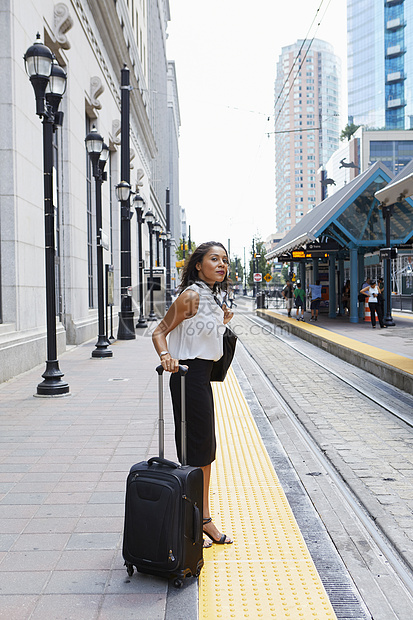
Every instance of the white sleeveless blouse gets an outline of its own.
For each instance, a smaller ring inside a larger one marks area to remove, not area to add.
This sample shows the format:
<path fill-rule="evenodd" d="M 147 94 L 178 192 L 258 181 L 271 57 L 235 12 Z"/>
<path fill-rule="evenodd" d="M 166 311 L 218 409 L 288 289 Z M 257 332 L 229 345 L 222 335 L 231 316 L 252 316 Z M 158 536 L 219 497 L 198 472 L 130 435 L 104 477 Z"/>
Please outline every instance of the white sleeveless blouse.
<path fill-rule="evenodd" d="M 209 286 L 203 282 L 198 282 L 189 286 L 185 290 L 192 290 L 199 294 L 199 304 L 197 313 L 193 317 L 183 320 L 168 336 L 168 348 L 172 358 L 183 360 L 197 358 L 216 361 L 223 356 L 223 335 L 225 328 L 223 321 L 223 311 L 217 303 Z"/>

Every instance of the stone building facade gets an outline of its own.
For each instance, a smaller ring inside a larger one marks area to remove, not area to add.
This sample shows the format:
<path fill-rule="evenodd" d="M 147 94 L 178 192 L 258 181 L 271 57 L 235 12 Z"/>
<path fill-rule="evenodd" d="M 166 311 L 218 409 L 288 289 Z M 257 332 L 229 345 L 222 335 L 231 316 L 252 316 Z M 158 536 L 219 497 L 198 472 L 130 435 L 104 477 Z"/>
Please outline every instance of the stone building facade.
<path fill-rule="evenodd" d="M 45 261 L 42 125 L 36 114 L 34 92 L 24 69 L 23 55 L 38 33 L 67 73 L 67 89 L 60 106 L 64 114 L 63 124 L 54 134 L 54 193 L 56 249 L 55 266 L 58 348 L 60 353 L 69 345 L 76 345 L 97 337 L 97 304 L 95 186 L 84 142 L 86 134 L 94 125 L 110 148 L 110 156 L 106 168 L 107 180 L 102 187 L 103 229 L 109 239 L 109 249 L 104 249 L 104 263 L 114 267 L 114 290 L 113 325 L 115 330 L 120 302 L 120 207 L 115 195 L 115 186 L 120 180 L 120 136 L 121 122 L 120 85 L 121 69 L 126 65 L 130 71 L 130 176 L 132 188 L 136 187 L 165 230 L 165 189 L 173 184 L 177 193 L 178 154 L 177 143 L 170 145 L 168 89 L 169 76 L 165 42 L 169 17 L 169 0 L 67 0 L 60 2 L 49 0 L 2 0 L 0 7 L 0 72 L 2 83 L 0 97 L 0 382 L 45 361 L 46 352 Z M 137 308 L 138 272 L 136 215 L 131 222 L 131 257 L 133 306 Z M 149 266 L 148 226 L 142 225 L 145 266 Z"/>

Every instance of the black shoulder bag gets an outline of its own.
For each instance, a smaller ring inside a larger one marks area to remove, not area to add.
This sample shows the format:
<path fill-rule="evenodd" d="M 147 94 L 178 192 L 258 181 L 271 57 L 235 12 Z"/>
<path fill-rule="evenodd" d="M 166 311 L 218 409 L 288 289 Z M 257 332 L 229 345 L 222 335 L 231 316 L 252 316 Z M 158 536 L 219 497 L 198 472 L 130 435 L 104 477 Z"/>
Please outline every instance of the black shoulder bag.
<path fill-rule="evenodd" d="M 237 337 L 233 331 L 228 327 L 226 327 L 223 337 L 223 356 L 218 360 L 213 362 L 213 366 L 210 379 L 211 381 L 220 382 L 224 381 L 228 370 L 232 362 L 235 352 Z M 221 305 L 217 297 L 214 297 L 216 302 L 221 306 Z"/>

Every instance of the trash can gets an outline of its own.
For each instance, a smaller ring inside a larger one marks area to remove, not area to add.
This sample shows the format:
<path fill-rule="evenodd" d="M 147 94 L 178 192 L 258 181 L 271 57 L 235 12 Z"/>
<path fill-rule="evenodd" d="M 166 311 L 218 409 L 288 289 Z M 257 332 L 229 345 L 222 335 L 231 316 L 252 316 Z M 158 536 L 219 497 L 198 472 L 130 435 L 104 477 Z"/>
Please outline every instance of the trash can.
<path fill-rule="evenodd" d="M 257 310 L 258 309 L 265 309 L 266 305 L 266 296 L 264 292 L 259 292 L 256 297 Z"/>

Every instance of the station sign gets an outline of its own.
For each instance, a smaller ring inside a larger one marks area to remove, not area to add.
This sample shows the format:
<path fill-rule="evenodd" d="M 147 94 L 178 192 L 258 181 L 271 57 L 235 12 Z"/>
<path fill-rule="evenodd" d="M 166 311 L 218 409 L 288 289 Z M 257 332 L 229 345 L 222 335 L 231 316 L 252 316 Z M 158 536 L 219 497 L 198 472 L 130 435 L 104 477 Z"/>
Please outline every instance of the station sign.
<path fill-rule="evenodd" d="M 104 249 L 108 251 L 110 247 L 109 244 L 109 238 L 108 234 L 104 232 L 102 228 L 99 229 L 100 234 L 98 238 L 98 245 L 102 246 Z"/>
<path fill-rule="evenodd" d="M 293 251 L 292 253 L 292 257 L 295 258 L 304 258 L 306 257 L 306 253 L 303 251 Z"/>
<path fill-rule="evenodd" d="M 384 248 L 380 250 L 380 260 L 392 259 L 396 259 L 397 257 L 397 249 L 395 248 Z"/>

